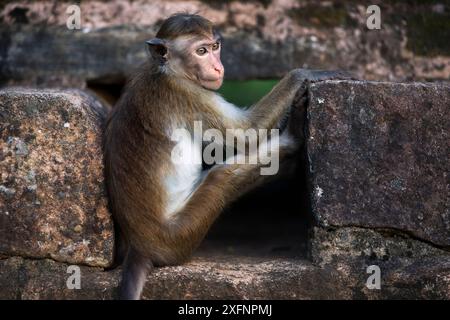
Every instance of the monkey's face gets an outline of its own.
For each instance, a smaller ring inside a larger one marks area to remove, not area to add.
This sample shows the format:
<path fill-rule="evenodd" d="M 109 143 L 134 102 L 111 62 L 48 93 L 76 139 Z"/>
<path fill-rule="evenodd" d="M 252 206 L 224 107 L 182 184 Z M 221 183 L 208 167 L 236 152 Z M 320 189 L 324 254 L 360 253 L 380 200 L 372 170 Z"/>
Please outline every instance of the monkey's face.
<path fill-rule="evenodd" d="M 171 70 L 175 72 L 178 76 L 184 77 L 194 81 L 204 88 L 211 90 L 216 90 L 220 88 L 222 84 L 224 75 L 224 68 L 221 62 L 220 56 L 221 46 L 220 37 L 211 35 L 199 35 L 195 36 L 183 36 L 171 41 L 168 47 L 168 64 Z"/>
<path fill-rule="evenodd" d="M 163 40 L 157 38 L 147 41 L 151 53 L 155 61 L 162 65 L 167 66 L 176 76 L 186 78 L 194 81 L 204 88 L 211 90 L 216 90 L 220 88 L 222 84 L 224 75 L 224 68 L 220 60 L 221 44 L 219 35 L 211 35 L 180 36 L 172 40 Z"/>
<path fill-rule="evenodd" d="M 221 62 L 220 56 L 221 48 L 221 42 L 219 37 L 212 36 L 208 37 L 198 37 L 192 41 L 185 52 L 186 54 L 186 64 L 185 66 L 187 74 L 196 80 L 204 88 L 212 90 L 216 90 L 220 88 L 222 84 L 224 75 L 224 68 Z"/>

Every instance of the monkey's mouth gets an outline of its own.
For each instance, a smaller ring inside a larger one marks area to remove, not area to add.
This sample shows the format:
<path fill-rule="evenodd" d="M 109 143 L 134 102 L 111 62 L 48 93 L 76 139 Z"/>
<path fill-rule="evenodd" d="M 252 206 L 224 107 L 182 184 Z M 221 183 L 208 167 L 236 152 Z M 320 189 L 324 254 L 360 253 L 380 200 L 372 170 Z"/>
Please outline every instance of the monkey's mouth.
<path fill-rule="evenodd" d="M 205 80 L 207 79 L 200 80 L 201 85 L 205 88 L 213 90 L 216 90 L 220 88 L 223 82 L 223 77 L 218 77 L 220 78 L 207 78 L 211 80 Z"/>
<path fill-rule="evenodd" d="M 223 81 L 223 76 L 221 75 L 216 77 L 211 76 L 205 77 L 200 80 L 204 82 L 209 82 L 213 83 L 216 82 Z"/>

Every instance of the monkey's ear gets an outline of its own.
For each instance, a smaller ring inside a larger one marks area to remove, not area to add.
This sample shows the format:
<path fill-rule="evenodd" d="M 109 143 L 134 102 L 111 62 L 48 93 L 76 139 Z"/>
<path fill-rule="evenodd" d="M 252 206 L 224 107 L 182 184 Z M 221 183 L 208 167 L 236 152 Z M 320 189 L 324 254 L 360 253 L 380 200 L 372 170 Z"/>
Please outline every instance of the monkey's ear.
<path fill-rule="evenodd" d="M 147 46 L 148 44 L 148 49 L 152 57 L 161 64 L 163 64 L 167 62 L 168 58 L 168 49 L 166 44 L 164 40 L 157 38 L 156 38 L 146 41 Z"/>

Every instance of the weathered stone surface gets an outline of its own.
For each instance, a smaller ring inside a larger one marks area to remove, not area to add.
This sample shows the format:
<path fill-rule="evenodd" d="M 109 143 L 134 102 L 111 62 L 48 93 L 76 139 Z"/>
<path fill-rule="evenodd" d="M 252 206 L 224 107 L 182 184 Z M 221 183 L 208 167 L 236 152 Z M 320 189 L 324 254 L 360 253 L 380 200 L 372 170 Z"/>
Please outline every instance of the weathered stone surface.
<path fill-rule="evenodd" d="M 291 241 L 273 240 L 265 235 L 269 227 L 252 232 L 234 231 L 248 237 L 265 237 L 261 242 L 228 241 L 219 249 L 220 239 L 210 240 L 192 261 L 182 266 L 159 268 L 150 274 L 142 297 L 147 299 L 450 299 L 450 256 L 448 241 L 449 226 L 445 184 L 447 171 L 449 86 L 432 84 L 405 84 L 344 81 L 328 81 L 312 85 L 309 92 L 308 121 L 308 145 L 313 211 L 320 225 L 313 229 L 309 241 L 311 262 L 303 256 L 303 245 L 291 246 Z M 113 241 L 111 216 L 107 213 L 104 194 L 100 144 L 100 130 L 104 109 L 88 95 L 78 91 L 11 89 L 0 92 L 0 299 L 110 299 L 115 298 L 121 269 L 106 271 L 102 268 L 111 262 Z M 68 264 L 90 265 L 81 267 L 81 290 L 67 289 Z M 371 290 L 366 287 L 369 265 L 377 265 L 381 271 L 381 290 Z M 280 211 L 287 209 L 280 204 L 268 212 L 255 208 L 257 214 L 281 216 Z M 277 252 L 274 248 L 287 246 L 300 252 Z M 230 232 L 221 232 L 226 237 L 230 237 Z"/>
<path fill-rule="evenodd" d="M 197 258 L 182 266 L 156 269 L 149 277 L 143 293 L 143 299 L 394 299 L 450 299 L 450 261 L 448 257 L 422 259 L 407 263 L 395 261 L 386 262 L 373 260 L 368 263 L 363 259 L 349 259 L 331 264 L 317 266 L 305 260 L 247 258 L 240 256 L 226 256 L 222 257 Z M 66 272 L 68 265 L 48 260 L 26 260 L 15 257 L 0 261 L 0 299 L 111 299 L 116 297 L 121 270 L 105 271 L 99 268 L 81 267 L 81 290 L 67 289 L 67 279 L 71 274 Z M 381 269 L 381 290 L 369 290 L 366 286 L 367 276 L 367 265 L 378 264 Z"/>
<path fill-rule="evenodd" d="M 353 227 L 342 227 L 334 229 L 326 229 L 318 227 L 314 227 L 312 232 L 311 241 L 311 257 L 315 264 L 322 265 L 355 259 L 360 259 L 368 263 L 379 261 L 384 263 L 392 260 L 399 261 L 403 261 L 406 265 L 419 260 L 430 258 L 450 258 L 450 251 L 435 247 L 427 243 L 413 239 L 402 233 L 396 230 L 377 230 Z"/>
<path fill-rule="evenodd" d="M 73 273 L 73 271 L 68 272 L 69 265 L 46 259 L 42 260 L 30 260 L 17 257 L 13 257 L 5 260 L 0 260 L 0 299 L 11 299 L 36 300 L 55 299 L 59 300 L 68 299 L 113 299 L 116 294 L 116 289 L 118 285 L 119 274 L 119 270 L 107 272 L 100 268 L 80 266 L 80 285 L 81 289 L 69 289 L 67 285 L 68 279 L 70 284 L 74 283 L 69 278 Z"/>
<path fill-rule="evenodd" d="M 196 260 L 183 266 L 158 269 L 154 274 L 149 276 L 143 294 L 143 299 L 343 299 L 351 297 L 351 290 L 346 289 L 347 278 L 336 278 L 332 270 L 327 268 L 323 269 L 314 267 L 309 261 L 300 260 L 248 258 L 241 256 L 226 256 L 226 257 L 211 259 L 206 258 Z"/>
<path fill-rule="evenodd" d="M 376 230 L 352 227 L 342 227 L 334 229 L 326 229 L 315 227 L 312 233 L 311 242 L 311 258 L 317 266 L 334 268 L 342 273 L 342 277 L 346 277 L 352 283 L 353 291 L 353 298 L 394 299 L 403 299 L 407 298 L 416 299 L 448 299 L 450 295 L 450 252 L 411 238 L 396 231 L 388 230 Z M 359 288 L 358 284 L 366 281 L 370 273 L 365 273 L 367 266 L 379 266 L 381 275 L 381 290 L 370 290 L 366 288 Z"/>
<path fill-rule="evenodd" d="M 345 81 L 327 81 L 311 85 L 309 100 L 307 149 L 310 166 L 310 182 L 313 211 L 319 223 L 324 226 L 357 226 L 369 228 L 383 228 L 400 231 L 440 246 L 450 246 L 450 204 L 448 200 L 448 185 L 450 134 L 450 86 L 445 84 L 415 83 L 410 84 Z"/>
<path fill-rule="evenodd" d="M 363 78 L 371 80 L 418 80 L 433 79 L 446 80 L 450 79 L 449 12 L 448 3 L 413 2 L 403 3 L 377 1 L 382 11 L 382 29 L 370 30 L 366 28 L 367 6 L 374 3 L 354 3 L 337 0 L 324 2 L 290 0 L 216 1 L 209 3 L 205 1 L 116 0 L 110 1 L 89 0 L 80 2 L 82 30 L 69 30 L 66 25 L 68 17 L 66 10 L 73 2 L 44 0 L 39 2 L 14 0 L 0 7 L 0 82 L 45 85 L 74 85 L 83 87 L 88 79 L 100 82 L 122 82 L 128 71 L 146 58 L 144 40 L 154 35 L 157 26 L 168 16 L 176 12 L 199 12 L 219 25 L 225 40 L 222 55 L 228 79 L 278 78 L 294 67 L 348 69 Z"/>
<path fill-rule="evenodd" d="M 355 290 L 354 297 L 360 298 L 368 295 L 372 298 L 381 299 L 389 298 L 400 299 L 407 297 L 415 299 L 426 297 L 430 299 L 447 299 L 450 295 L 450 252 L 435 247 L 431 245 L 391 231 L 380 231 L 351 227 L 333 229 L 314 228 L 311 244 L 312 248 L 311 255 L 314 262 L 322 267 L 335 265 L 337 269 L 347 273 L 350 281 L 356 284 L 366 281 L 369 275 L 360 272 L 370 266 L 379 266 L 381 275 L 381 290 L 370 290 L 364 287 L 361 293 Z M 356 285 L 351 285 L 356 289 Z"/>
<path fill-rule="evenodd" d="M 79 91 L 12 89 L 0 90 L 0 254 L 40 258 L 50 257 L 58 261 L 96 266 L 107 266 L 111 263 L 113 247 L 113 228 L 103 188 L 103 171 L 101 145 L 101 124 L 105 112 L 102 106 L 88 95 Z"/>
<path fill-rule="evenodd" d="M 407 261 L 405 260 L 392 259 L 385 261 L 374 259 L 373 260 L 345 258 L 337 261 L 333 264 L 325 264 L 320 268 L 328 268 L 333 275 L 339 279 L 345 279 L 347 287 L 351 290 L 351 299 L 442 299 L 447 300 L 450 296 L 450 257 L 447 255 Z M 366 285 L 369 277 L 374 272 L 368 272 L 368 266 L 376 266 L 380 268 L 380 289 L 369 289 Z M 346 290 L 342 288 L 335 288 L 335 290 Z"/>
<path fill-rule="evenodd" d="M 73 87 L 84 88 L 89 80 L 96 79 L 104 83 L 125 82 L 124 78 L 146 58 L 145 41 L 152 33 L 151 28 L 119 27 L 104 29 L 86 33 L 74 31 L 59 27 L 31 26 L 20 26 L 12 29 L 5 28 L 1 34 L 2 39 L 9 38 L 10 47 L 6 56 L 0 58 L 3 62 L 0 70 L 1 78 L 8 83 L 24 83 L 39 86 Z M 28 52 L 32 47 L 34 52 Z"/>
<path fill-rule="evenodd" d="M 157 269 L 149 277 L 143 293 L 143 299 L 446 299 L 450 298 L 450 255 L 429 255 L 420 259 L 401 260 L 393 254 L 390 260 L 374 258 L 368 260 L 363 257 L 353 256 L 343 256 L 331 262 L 319 264 L 314 264 L 307 260 L 295 259 L 250 258 L 238 255 L 226 255 L 218 256 L 216 252 L 206 257 L 201 256 L 182 266 Z M 367 267 L 376 264 L 381 268 L 381 290 L 371 290 L 366 287 Z"/>

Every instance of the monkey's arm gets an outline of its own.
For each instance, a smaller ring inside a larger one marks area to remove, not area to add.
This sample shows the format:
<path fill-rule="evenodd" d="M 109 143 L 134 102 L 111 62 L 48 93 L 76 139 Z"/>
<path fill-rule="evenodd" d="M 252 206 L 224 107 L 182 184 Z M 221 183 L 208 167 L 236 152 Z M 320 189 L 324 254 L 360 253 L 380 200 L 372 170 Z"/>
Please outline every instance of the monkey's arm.
<path fill-rule="evenodd" d="M 326 80 L 337 80 L 354 79 L 348 72 L 342 71 L 327 71 L 317 70 L 295 69 L 287 74 L 270 92 L 248 110 L 247 126 L 250 128 L 264 128 L 268 129 L 277 128 L 280 122 L 288 111 L 293 101 L 296 94 L 302 95 L 306 92 L 308 83 Z"/>

